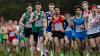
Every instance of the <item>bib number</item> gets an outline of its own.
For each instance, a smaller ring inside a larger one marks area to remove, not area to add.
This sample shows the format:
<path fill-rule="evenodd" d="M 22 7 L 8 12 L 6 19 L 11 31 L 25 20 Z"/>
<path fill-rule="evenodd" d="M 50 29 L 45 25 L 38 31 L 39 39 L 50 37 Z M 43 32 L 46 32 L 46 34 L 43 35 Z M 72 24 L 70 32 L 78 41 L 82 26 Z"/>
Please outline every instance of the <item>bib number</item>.
<path fill-rule="evenodd" d="M 42 25 L 42 21 L 40 20 L 36 20 L 35 25 L 37 27 L 41 27 Z"/>
<path fill-rule="evenodd" d="M 63 30 L 63 28 L 62 23 L 56 23 L 55 25 L 55 29 L 56 31 Z"/>
<path fill-rule="evenodd" d="M 9 35 L 11 37 L 15 36 L 15 33 L 14 32 L 10 32 Z"/>
<path fill-rule="evenodd" d="M 79 25 L 77 26 L 76 27 L 76 32 L 80 32 L 84 31 L 84 26 L 83 25 Z"/>

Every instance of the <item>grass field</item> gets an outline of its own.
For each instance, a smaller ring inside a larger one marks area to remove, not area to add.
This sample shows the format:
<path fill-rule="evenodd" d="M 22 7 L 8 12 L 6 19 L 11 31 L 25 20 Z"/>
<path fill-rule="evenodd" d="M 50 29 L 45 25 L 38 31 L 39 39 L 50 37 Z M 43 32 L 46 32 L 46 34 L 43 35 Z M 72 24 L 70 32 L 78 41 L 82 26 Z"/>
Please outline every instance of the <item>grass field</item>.
<path fill-rule="evenodd" d="M 0 50 L 0 56 L 10 56 L 8 54 L 4 49 L 4 47 L 0 47 L 1 52 Z M 75 55 L 72 54 L 72 51 L 69 52 L 69 51 L 65 54 L 68 54 L 66 56 L 80 56 L 78 52 L 76 51 Z M 30 52 L 28 48 L 25 54 L 25 56 L 30 56 Z M 19 56 L 23 56 L 23 55 L 19 50 Z M 93 53 L 89 56 L 95 56 L 95 53 Z M 60 56 L 64 56 L 65 55 L 61 55 L 62 53 L 61 54 L 60 52 Z M 14 53 L 12 56 L 16 56 Z M 58 56 L 56 54 L 53 56 Z M 37 55 L 40 56 L 40 55 L 41 54 Z M 100 56 L 100 52 L 99 55 Z M 49 54 L 48 56 L 50 56 Z"/>

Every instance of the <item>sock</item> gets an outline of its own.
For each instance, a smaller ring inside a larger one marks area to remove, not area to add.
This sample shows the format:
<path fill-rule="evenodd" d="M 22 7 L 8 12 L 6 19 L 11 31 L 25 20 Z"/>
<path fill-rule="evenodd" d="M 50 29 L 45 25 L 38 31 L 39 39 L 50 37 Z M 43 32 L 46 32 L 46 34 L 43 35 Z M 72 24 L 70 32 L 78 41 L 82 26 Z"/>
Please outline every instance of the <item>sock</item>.
<path fill-rule="evenodd" d="M 16 52 L 18 55 L 18 45 L 16 48 Z"/>
<path fill-rule="evenodd" d="M 33 46 L 30 47 L 31 56 L 33 56 Z"/>

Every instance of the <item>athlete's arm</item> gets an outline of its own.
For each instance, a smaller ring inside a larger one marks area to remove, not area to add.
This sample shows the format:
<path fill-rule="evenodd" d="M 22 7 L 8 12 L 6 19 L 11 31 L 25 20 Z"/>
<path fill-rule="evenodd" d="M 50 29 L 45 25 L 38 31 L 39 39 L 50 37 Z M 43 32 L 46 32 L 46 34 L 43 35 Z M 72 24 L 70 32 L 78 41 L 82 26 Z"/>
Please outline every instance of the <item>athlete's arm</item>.
<path fill-rule="evenodd" d="M 44 16 L 43 23 L 44 28 L 48 27 L 47 26 L 47 22 L 46 17 L 43 11 Z"/>
<path fill-rule="evenodd" d="M 34 12 L 33 12 L 30 17 L 29 23 L 32 23 L 39 18 L 36 17 L 35 19 L 34 16 Z"/>
<path fill-rule="evenodd" d="M 13 25 L 13 29 L 16 34 L 16 27 L 17 26 Z"/>
<path fill-rule="evenodd" d="M 88 30 L 88 19 L 84 17 L 84 19 L 85 29 Z"/>
<path fill-rule="evenodd" d="M 70 25 L 73 30 L 74 27 L 74 17 L 70 17 L 71 21 Z"/>
<path fill-rule="evenodd" d="M 68 23 L 64 16 L 62 16 L 62 18 L 65 24 L 64 30 L 67 28 L 68 24 Z"/>
<path fill-rule="evenodd" d="M 35 22 L 34 21 L 33 19 L 34 15 L 33 17 L 34 13 L 35 12 L 33 12 L 30 17 L 29 23 Z"/>
<path fill-rule="evenodd" d="M 23 22 L 25 18 L 25 14 L 23 14 L 19 22 L 20 25 L 25 26 L 23 23 Z"/>

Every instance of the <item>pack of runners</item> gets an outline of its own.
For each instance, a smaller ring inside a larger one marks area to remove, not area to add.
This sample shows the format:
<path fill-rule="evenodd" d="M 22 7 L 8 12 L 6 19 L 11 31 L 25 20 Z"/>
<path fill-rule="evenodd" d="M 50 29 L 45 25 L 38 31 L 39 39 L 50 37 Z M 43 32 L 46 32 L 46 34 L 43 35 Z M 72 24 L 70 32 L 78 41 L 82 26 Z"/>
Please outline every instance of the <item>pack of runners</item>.
<path fill-rule="evenodd" d="M 68 50 L 70 53 L 70 51 L 75 55 L 73 56 L 77 56 L 76 54 L 78 51 L 80 55 L 83 56 L 88 56 L 95 53 L 95 56 L 99 56 L 100 46 L 100 5 L 91 5 L 90 7 L 87 1 L 84 1 L 80 4 L 82 5 L 78 5 L 73 8 L 75 13 L 74 17 L 73 15 L 72 17 L 69 12 L 65 12 L 64 16 L 59 13 L 61 12 L 59 7 L 56 7 L 54 3 L 50 3 L 48 4 L 49 10 L 46 12 L 45 12 L 41 10 L 42 6 L 40 2 L 36 2 L 35 7 L 35 11 L 33 11 L 33 8 L 31 4 L 27 4 L 26 7 L 26 12 L 24 13 L 23 14 L 19 22 L 15 20 L 14 21 L 12 20 L 5 21 L 2 16 L 0 19 L 0 46 L 5 46 L 5 51 L 7 51 L 8 52 L 10 56 L 14 56 L 12 54 L 15 52 L 17 56 L 19 56 L 19 49 L 23 54 L 23 56 L 28 56 L 26 55 L 25 55 L 28 48 L 30 51 L 28 52 L 32 55 L 30 56 L 68 56 L 67 54 Z"/>

